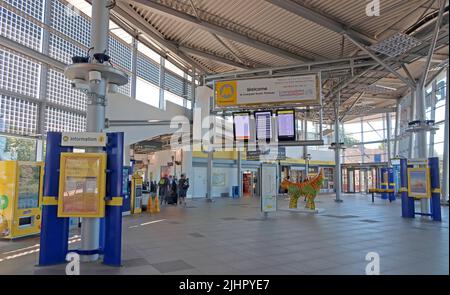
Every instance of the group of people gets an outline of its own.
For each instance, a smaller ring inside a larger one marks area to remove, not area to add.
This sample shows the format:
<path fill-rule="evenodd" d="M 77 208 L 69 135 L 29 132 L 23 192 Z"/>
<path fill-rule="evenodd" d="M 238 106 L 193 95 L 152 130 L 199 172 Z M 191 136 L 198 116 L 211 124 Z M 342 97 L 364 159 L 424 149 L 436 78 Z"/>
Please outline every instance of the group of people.
<path fill-rule="evenodd" d="M 150 183 L 150 192 L 155 195 L 158 189 L 160 204 L 178 204 L 186 206 L 186 200 L 185 200 L 189 186 L 189 180 L 183 172 L 179 179 L 171 175 L 163 175 L 158 183 L 154 182 Z"/>

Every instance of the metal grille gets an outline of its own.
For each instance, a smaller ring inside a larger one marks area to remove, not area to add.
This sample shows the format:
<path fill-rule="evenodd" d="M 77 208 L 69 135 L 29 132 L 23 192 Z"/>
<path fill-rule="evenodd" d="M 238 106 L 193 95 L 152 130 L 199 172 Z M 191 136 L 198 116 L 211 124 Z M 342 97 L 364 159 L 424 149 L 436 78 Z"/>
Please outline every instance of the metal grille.
<path fill-rule="evenodd" d="M 67 64 L 71 64 L 72 62 L 71 57 L 77 55 L 79 56 L 86 55 L 85 51 L 79 47 L 53 34 L 50 34 L 49 43 L 49 55 L 54 58 L 58 60 Z"/>
<path fill-rule="evenodd" d="M 165 89 L 179 96 L 184 97 L 186 93 L 185 94 L 184 83 L 185 83 L 184 79 L 175 74 L 170 72 L 166 70 L 165 75 Z"/>
<path fill-rule="evenodd" d="M 43 16 L 43 12 L 44 0 L 37 1 L 35 0 L 4 0 L 5 3 L 7 3 L 23 12 L 24 12 L 33 17 L 39 20 L 42 20 Z M 45 0 L 48 1 L 52 1 L 50 0 Z"/>
<path fill-rule="evenodd" d="M 57 0 L 53 0 L 52 4 L 51 23 L 52 27 L 65 35 L 89 48 L 90 42 L 90 23 L 88 19 L 83 16 L 75 9 L 70 5 L 66 5 Z"/>
<path fill-rule="evenodd" d="M 42 29 L 38 26 L 31 22 L 0 6 L 0 33 L 1 35 L 19 43 L 35 50 L 40 51 L 41 49 Z"/>
<path fill-rule="evenodd" d="M 115 38 L 111 35 L 110 34 L 109 43 L 109 55 L 111 56 L 111 60 L 113 64 L 116 64 L 129 71 L 131 71 L 132 57 L 132 49 Z"/>
<path fill-rule="evenodd" d="M 137 76 L 142 78 L 154 84 L 155 85 L 159 86 L 160 65 L 149 59 L 145 57 L 141 54 L 138 54 L 137 61 Z"/>
<path fill-rule="evenodd" d="M 63 73 L 51 69 L 48 71 L 47 90 L 47 99 L 52 102 L 84 111 L 86 108 L 86 98 L 85 94 L 78 90 L 73 89 L 70 84 L 70 81 L 66 79 Z"/>
<path fill-rule="evenodd" d="M 51 131 L 80 132 L 86 131 L 86 117 L 81 115 L 61 110 L 51 107 L 46 107 L 46 115 L 45 130 L 46 132 Z"/>
<path fill-rule="evenodd" d="M 37 129 L 37 114 L 38 108 L 37 104 L 12 97 L 8 96 L 0 95 L 0 117 L 3 117 L 4 123 L 4 131 L 8 133 L 18 134 L 22 135 L 26 135 L 35 134 Z"/>
<path fill-rule="evenodd" d="M 0 88 L 13 92 L 32 97 L 38 98 L 39 90 L 40 65 L 30 60 L 6 50 L 0 49 Z"/>

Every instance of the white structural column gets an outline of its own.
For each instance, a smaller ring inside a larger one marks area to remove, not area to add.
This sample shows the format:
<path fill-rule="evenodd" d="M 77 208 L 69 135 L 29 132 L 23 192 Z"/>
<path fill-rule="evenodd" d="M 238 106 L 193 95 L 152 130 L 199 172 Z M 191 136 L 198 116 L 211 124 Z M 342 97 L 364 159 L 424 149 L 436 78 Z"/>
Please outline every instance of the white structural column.
<path fill-rule="evenodd" d="M 386 119 L 386 144 L 387 150 L 386 148 L 387 154 L 387 159 L 388 165 L 390 168 L 391 164 L 391 128 L 392 130 L 391 123 L 391 118 L 390 113 L 386 113 L 385 117 Z"/>
<path fill-rule="evenodd" d="M 393 155 L 396 158 L 399 153 L 399 132 L 400 124 L 401 108 L 400 99 L 398 99 L 396 103 L 395 116 L 394 138 Z"/>
<path fill-rule="evenodd" d="M 87 132 L 103 132 L 105 127 L 105 108 L 106 90 L 107 86 L 104 78 L 98 79 L 91 79 L 89 86 L 90 88 L 87 94 Z M 109 0 L 97 0 L 92 2 L 92 16 L 91 39 L 91 47 L 94 47 L 91 51 L 91 58 L 93 61 L 93 55 L 97 53 L 103 53 L 108 52 L 109 24 L 109 10 L 107 7 Z M 81 230 L 81 250 L 87 251 L 91 250 L 95 250 L 99 248 L 100 218 L 83 218 Z M 86 255 L 81 256 L 83 261 L 94 261 L 98 259 L 98 254 Z M 100 148 L 88 148 L 87 152 L 101 152 Z"/>
<path fill-rule="evenodd" d="M 206 154 L 208 155 L 207 162 L 207 191 L 206 195 L 207 201 L 212 201 L 212 184 L 213 158 L 213 151 L 211 151 Z"/>
<path fill-rule="evenodd" d="M 415 89 L 411 89 L 410 92 L 410 100 L 409 119 L 410 121 L 414 120 L 416 109 Z M 412 131 L 411 133 L 410 131 L 409 136 L 410 134 L 409 141 L 408 158 L 411 159 L 413 158 L 415 154 L 414 151 L 414 145 L 415 135 Z"/>
<path fill-rule="evenodd" d="M 425 92 L 425 88 L 418 84 L 416 91 L 416 120 L 420 120 L 423 123 L 426 119 Z M 427 130 L 419 130 L 416 134 L 416 143 L 418 150 L 417 154 L 417 158 L 424 159 L 428 158 L 427 134 Z M 430 213 L 430 203 L 428 199 L 421 199 L 421 213 Z"/>
<path fill-rule="evenodd" d="M 306 145 L 304 146 L 303 147 L 303 158 L 305 162 L 305 177 L 308 178 L 309 172 L 309 167 L 308 150 L 308 146 Z M 308 139 L 308 128 L 307 115 L 309 112 L 309 110 L 307 110 L 303 119 L 303 123 L 304 139 L 306 142 Z"/>
<path fill-rule="evenodd" d="M 436 93 L 437 83 L 435 79 L 432 83 L 432 87 L 430 103 L 431 107 L 430 118 L 430 120 L 435 120 L 435 116 L 436 110 L 435 111 L 436 101 Z M 434 147 L 434 138 L 435 132 L 433 129 L 430 133 L 429 137 L 428 154 L 429 157 L 433 157 L 435 156 Z"/>
<path fill-rule="evenodd" d="M 130 164 L 130 145 L 124 145 L 123 158 L 123 165 L 125 166 L 129 166 Z"/>
<path fill-rule="evenodd" d="M 445 111 L 444 135 L 444 146 L 443 165 L 442 188 L 442 199 L 447 202 L 449 199 L 448 182 L 449 184 L 449 170 L 448 172 L 449 166 L 449 119 L 450 121 L 449 114 L 449 82 L 447 78 L 446 92 Z M 447 77 L 448 77 L 448 69 L 447 71 Z"/>
<path fill-rule="evenodd" d="M 339 116 L 340 93 L 340 90 L 337 95 L 337 100 L 335 103 L 335 124 L 334 128 L 335 138 L 335 185 L 336 198 L 335 201 L 338 202 L 342 202 L 341 195 L 341 161 L 340 148 L 341 150 L 340 141 L 340 134 L 339 136 L 340 131 Z"/>
<path fill-rule="evenodd" d="M 237 183 L 239 195 L 239 197 L 242 196 L 242 159 L 241 152 L 238 148 L 237 153 Z"/>

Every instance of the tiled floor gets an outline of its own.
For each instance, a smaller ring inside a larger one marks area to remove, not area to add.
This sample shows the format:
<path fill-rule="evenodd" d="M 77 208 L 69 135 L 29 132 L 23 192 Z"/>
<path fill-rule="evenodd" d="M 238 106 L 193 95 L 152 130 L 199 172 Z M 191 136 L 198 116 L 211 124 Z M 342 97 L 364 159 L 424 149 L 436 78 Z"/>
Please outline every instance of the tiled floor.
<path fill-rule="evenodd" d="M 331 274 L 335 275 L 364 274 L 366 265 L 365 257 L 368 252 L 380 253 L 381 274 L 449 274 L 449 247 L 448 206 L 442 209 L 443 221 L 439 223 L 419 218 L 411 220 L 401 218 L 400 201 L 391 204 L 378 199 L 372 204 L 369 196 L 345 195 L 343 203 L 334 203 L 332 195 L 321 195 L 318 206 L 326 211 L 318 215 L 280 211 L 264 219 L 259 211 L 259 199 L 239 199 L 219 198 L 210 204 L 203 199 L 191 200 L 188 209 L 173 206 L 163 207 L 159 214 L 151 215 L 146 213 L 124 217 L 123 238 L 123 267 L 114 268 L 95 263 L 81 264 L 81 274 Z M 0 274 L 64 274 L 65 265 L 50 267 L 36 267 L 39 238 L 34 237 L 12 241 L 0 241 Z M 287 200 L 279 200 L 279 207 L 287 207 Z M 76 235 L 69 246 L 77 247 L 78 243 Z"/>

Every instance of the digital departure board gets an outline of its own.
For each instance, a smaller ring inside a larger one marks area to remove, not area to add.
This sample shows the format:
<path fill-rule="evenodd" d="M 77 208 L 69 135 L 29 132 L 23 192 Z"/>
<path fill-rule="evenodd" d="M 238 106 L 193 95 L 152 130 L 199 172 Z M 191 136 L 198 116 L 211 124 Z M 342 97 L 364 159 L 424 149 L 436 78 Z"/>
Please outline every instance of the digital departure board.
<path fill-rule="evenodd" d="M 270 111 L 260 111 L 254 113 L 255 117 L 256 125 L 256 139 L 259 140 L 264 140 L 269 141 L 272 137 L 272 112 Z"/>
<path fill-rule="evenodd" d="M 248 112 L 240 112 L 238 113 L 233 113 L 233 123 L 234 137 L 235 141 L 248 141 L 250 138 L 250 113 Z"/>
<path fill-rule="evenodd" d="M 277 110 L 276 115 L 277 113 L 277 120 L 278 140 L 281 141 L 286 141 L 295 140 L 296 135 L 295 130 L 295 110 Z"/>

